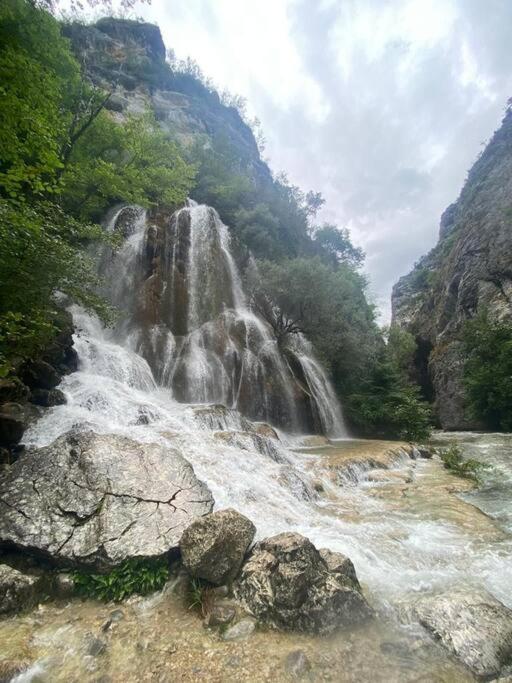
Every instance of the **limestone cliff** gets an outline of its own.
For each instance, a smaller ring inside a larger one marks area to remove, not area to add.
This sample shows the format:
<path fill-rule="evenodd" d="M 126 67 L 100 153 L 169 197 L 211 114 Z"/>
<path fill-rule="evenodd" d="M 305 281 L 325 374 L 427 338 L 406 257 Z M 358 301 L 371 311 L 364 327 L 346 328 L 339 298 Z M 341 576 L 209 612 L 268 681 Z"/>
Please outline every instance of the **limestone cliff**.
<path fill-rule="evenodd" d="M 394 287 L 392 297 L 393 322 L 414 334 L 418 345 L 414 363 L 414 373 L 427 398 L 434 400 L 435 410 L 441 426 L 446 429 L 472 429 L 480 426 L 468 413 L 464 395 L 461 332 L 465 321 L 485 309 L 492 320 L 512 319 L 512 111 L 509 107 L 502 124 L 470 171 L 460 196 L 442 215 L 438 242 L 434 249 L 420 260 L 409 274 L 401 278 Z"/>
<path fill-rule="evenodd" d="M 110 18 L 104 18 L 92 25 L 73 23 L 63 27 L 64 34 L 71 40 L 72 47 L 92 82 L 112 93 L 106 106 L 119 118 L 128 113 L 140 114 L 148 109 L 152 110 L 163 129 L 186 148 L 198 140 L 207 146 L 210 138 L 216 135 L 223 135 L 234 148 L 245 168 L 251 168 L 254 175 L 270 178 L 271 174 L 267 166 L 260 158 L 258 147 L 251 129 L 243 120 L 235 107 L 225 105 L 217 93 L 192 75 L 173 69 L 166 60 L 166 49 L 158 26 L 138 21 Z"/>

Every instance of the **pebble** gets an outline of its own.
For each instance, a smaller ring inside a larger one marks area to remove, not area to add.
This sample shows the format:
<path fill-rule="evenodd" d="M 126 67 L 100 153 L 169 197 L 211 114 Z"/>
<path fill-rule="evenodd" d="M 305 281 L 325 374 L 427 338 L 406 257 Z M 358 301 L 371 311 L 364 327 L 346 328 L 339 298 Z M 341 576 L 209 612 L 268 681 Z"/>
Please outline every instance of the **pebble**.
<path fill-rule="evenodd" d="M 226 630 L 221 638 L 226 641 L 241 640 L 249 637 L 254 632 L 256 625 L 256 623 L 254 619 L 248 617 L 241 620 Z"/>
<path fill-rule="evenodd" d="M 304 651 L 299 649 L 293 651 L 288 654 L 285 660 L 285 669 L 292 678 L 299 679 L 305 676 L 311 669 L 311 665 Z"/>

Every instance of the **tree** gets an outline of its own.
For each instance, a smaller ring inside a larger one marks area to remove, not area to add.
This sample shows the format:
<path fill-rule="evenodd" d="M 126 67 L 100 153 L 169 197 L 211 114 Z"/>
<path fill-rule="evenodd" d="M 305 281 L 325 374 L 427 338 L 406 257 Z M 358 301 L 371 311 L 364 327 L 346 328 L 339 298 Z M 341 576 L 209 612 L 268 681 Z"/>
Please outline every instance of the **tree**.
<path fill-rule="evenodd" d="M 98 277 L 87 247 L 94 243 L 109 239 L 100 226 L 92 223 L 112 201 L 136 202 L 144 206 L 159 204 L 172 206 L 183 202 L 192 185 L 195 170 L 183 160 L 175 144 L 166 139 L 151 116 L 128 117 L 120 126 L 103 107 L 109 95 L 86 82 L 66 40 L 61 36 L 59 23 L 48 12 L 25 0 L 6 0 L 0 7 L 0 37 L 3 47 L 0 57 L 0 287 L 0 374 L 5 374 L 39 352 L 57 331 L 58 311 L 57 294 L 95 311 L 108 323 L 113 313 L 97 293 Z"/>
<path fill-rule="evenodd" d="M 349 231 L 345 228 L 339 228 L 334 225 L 329 224 L 325 224 L 315 231 L 315 239 L 338 263 L 346 263 L 354 267 L 360 267 L 364 260 L 365 255 L 362 249 L 353 245 L 351 241 Z"/>
<path fill-rule="evenodd" d="M 512 325 L 508 322 L 492 321 L 485 311 L 472 320 L 467 322 L 463 332 L 463 338 L 466 356 L 464 371 L 464 381 L 471 409 L 476 417 L 483 419 L 488 428 L 512 432 Z"/>
<path fill-rule="evenodd" d="M 85 217 L 100 217 L 108 206 L 121 200 L 148 207 L 158 203 L 172 207 L 184 202 L 193 182 L 194 169 L 183 160 L 175 144 L 169 140 L 159 128 L 153 116 L 148 113 L 143 116 L 128 116 L 122 125 L 115 123 L 107 112 L 101 112 L 92 126 L 86 130 L 71 152 L 64 179 L 63 205 Z"/>

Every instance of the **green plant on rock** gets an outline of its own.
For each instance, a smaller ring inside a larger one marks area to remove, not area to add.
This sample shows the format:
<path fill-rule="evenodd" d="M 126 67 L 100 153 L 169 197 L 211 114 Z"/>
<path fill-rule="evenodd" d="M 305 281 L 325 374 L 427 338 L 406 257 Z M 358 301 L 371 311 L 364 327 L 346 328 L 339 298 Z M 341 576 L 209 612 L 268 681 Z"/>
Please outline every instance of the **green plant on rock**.
<path fill-rule="evenodd" d="M 478 481 L 480 475 L 483 470 L 488 469 L 489 465 L 474 459 L 464 459 L 461 448 L 457 444 L 453 444 L 447 448 L 440 451 L 440 456 L 445 468 L 457 475 L 466 478 L 472 479 Z"/>
<path fill-rule="evenodd" d="M 73 573 L 74 586 L 77 592 L 84 597 L 98 599 L 104 601 L 120 601 L 133 594 L 145 595 L 161 589 L 169 578 L 169 561 L 165 558 L 156 560 L 140 559 L 128 559 L 107 574 L 97 574 L 79 571 Z"/>
<path fill-rule="evenodd" d="M 213 602 L 213 597 L 212 586 L 207 582 L 199 578 L 191 578 L 188 589 L 187 596 L 188 608 L 198 611 L 203 619 L 210 613 Z"/>

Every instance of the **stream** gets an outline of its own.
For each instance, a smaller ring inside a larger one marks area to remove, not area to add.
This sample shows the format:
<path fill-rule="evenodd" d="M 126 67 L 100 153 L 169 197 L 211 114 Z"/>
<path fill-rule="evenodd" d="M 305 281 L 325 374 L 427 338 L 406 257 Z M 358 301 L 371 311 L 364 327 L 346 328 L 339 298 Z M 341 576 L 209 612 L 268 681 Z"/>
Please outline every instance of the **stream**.
<path fill-rule="evenodd" d="M 227 231 L 212 208 L 191 206 L 171 216 L 167 250 L 157 261 L 165 270 L 147 275 L 148 236 L 153 228 L 140 211 L 132 210 L 124 248 L 108 257 L 111 299 L 130 314 L 115 329 L 107 329 L 77 306 L 72 309 L 80 368 L 60 383 L 68 403 L 50 409 L 24 434 L 25 445 L 43 447 L 71 429 L 121 434 L 140 442 L 160 444 L 183 455 L 212 492 L 217 510 L 231 506 L 255 522 L 258 540 L 283 531 L 299 531 L 317 546 L 348 554 L 377 617 L 370 625 L 321 637 L 258 630 L 244 642 L 224 642 L 218 633 L 204 629 L 200 617 L 188 608 L 172 580 L 162 592 L 145 598 L 133 597 L 118 606 L 78 600 L 44 603 L 33 611 L 0 621 L 0 681 L 5 662 L 17 661 L 26 671 L 15 678 L 16 683 L 81 681 L 95 683 L 142 681 L 264 681 L 289 680 L 285 662 L 289 653 L 301 648 L 312 663 L 305 680 L 358 681 L 471 681 L 474 677 L 420 629 L 403 618 L 404 607 L 418 595 L 461 588 L 483 588 L 512 608 L 512 435 L 480 434 L 435 434 L 436 446 L 458 441 L 465 455 L 490 463 L 478 488 L 446 471 L 440 459 L 411 458 L 400 443 L 346 439 L 342 413 L 327 377 L 304 339 L 297 339 L 293 366 L 277 347 L 266 324 L 249 310 L 230 251 Z M 162 319 L 157 319 L 150 290 L 160 278 Z M 330 438 L 304 435 L 296 424 L 319 426 Z M 210 287 L 204 287 L 200 278 L 205 264 L 213 262 Z M 276 431 L 260 422 L 279 415 Z M 110 221 L 113 230 L 120 211 Z M 190 290 L 184 299 L 184 281 Z"/>

